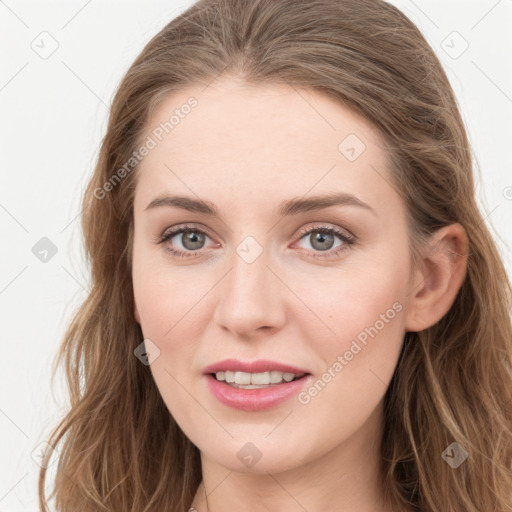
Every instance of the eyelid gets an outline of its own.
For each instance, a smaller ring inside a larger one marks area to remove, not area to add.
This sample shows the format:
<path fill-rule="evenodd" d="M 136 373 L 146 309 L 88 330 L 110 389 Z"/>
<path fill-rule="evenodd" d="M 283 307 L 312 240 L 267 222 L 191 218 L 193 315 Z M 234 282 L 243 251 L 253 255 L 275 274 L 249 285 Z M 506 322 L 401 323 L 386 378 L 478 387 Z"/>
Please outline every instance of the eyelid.
<path fill-rule="evenodd" d="M 312 231 L 324 229 L 339 232 L 339 234 L 350 240 L 356 241 L 357 237 L 352 232 L 345 228 L 341 228 L 335 225 L 327 225 L 328 223 L 317 222 L 316 225 L 313 221 L 314 226 L 303 226 L 292 236 L 294 238 L 308 234 Z M 211 238 L 214 238 L 206 227 L 199 223 L 195 223 L 189 224 L 186 223 L 166 228 L 162 234 L 154 237 L 153 241 L 158 244 L 162 239 L 167 237 L 167 234 L 176 234 L 181 231 L 186 231 L 188 230 L 201 232 L 207 235 Z"/>
<path fill-rule="evenodd" d="M 357 238 L 355 235 L 348 230 L 340 227 L 336 225 L 331 225 L 328 223 L 324 223 L 320 222 L 312 226 L 301 227 L 294 237 L 299 236 L 303 236 L 312 232 L 318 231 L 322 231 L 335 232 L 337 236 L 339 236 L 344 239 L 348 241 L 355 242 Z"/>
<path fill-rule="evenodd" d="M 198 232 L 203 233 L 209 237 L 214 238 L 210 233 L 210 232 L 207 228 L 200 224 L 195 223 L 191 224 L 183 223 L 185 224 L 179 224 L 174 226 L 168 227 L 164 230 L 162 234 L 156 235 L 153 239 L 154 243 L 160 244 L 164 241 L 169 238 L 169 235 L 174 236 L 180 232 L 185 231 L 194 231 Z"/>
<path fill-rule="evenodd" d="M 328 225 L 325 223 L 315 223 L 317 224 L 301 227 L 293 236 L 296 243 L 309 234 L 313 232 L 322 232 L 331 233 L 343 242 L 336 250 L 318 251 L 308 251 L 316 258 L 327 259 L 337 257 L 341 253 L 348 249 L 350 245 L 357 245 L 357 237 L 347 230 L 336 225 Z M 181 224 L 166 228 L 162 234 L 155 237 L 153 241 L 157 244 L 162 244 L 177 235 L 187 231 L 191 231 L 201 233 L 211 239 L 215 238 L 209 234 L 208 228 L 204 227 L 200 224 L 192 223 L 194 224 Z M 203 249 L 199 249 L 195 251 L 187 251 L 172 249 L 166 247 L 166 250 L 178 257 L 197 257 L 202 256 Z"/>
<path fill-rule="evenodd" d="M 324 261 L 332 260 L 337 258 L 339 259 L 343 253 L 350 249 L 351 246 L 357 245 L 357 237 L 351 233 L 351 232 L 336 225 L 326 225 L 324 222 L 319 225 L 308 226 L 302 227 L 299 231 L 297 240 L 294 244 L 299 242 L 308 235 L 315 232 L 321 232 L 331 234 L 341 240 L 341 244 L 335 248 L 324 251 L 307 250 L 309 256 Z"/>

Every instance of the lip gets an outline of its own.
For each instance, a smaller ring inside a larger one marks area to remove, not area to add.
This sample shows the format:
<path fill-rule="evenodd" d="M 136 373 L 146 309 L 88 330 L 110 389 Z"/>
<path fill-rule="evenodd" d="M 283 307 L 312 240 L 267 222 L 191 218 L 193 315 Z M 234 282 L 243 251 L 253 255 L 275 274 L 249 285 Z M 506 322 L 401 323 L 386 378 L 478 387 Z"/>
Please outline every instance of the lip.
<path fill-rule="evenodd" d="M 312 375 L 309 374 L 290 382 L 285 382 L 263 388 L 253 389 L 234 388 L 221 381 L 217 381 L 213 375 L 206 375 L 207 385 L 213 396 L 221 403 L 225 405 L 239 410 L 256 412 L 272 408 L 288 400 L 293 396 L 298 394 L 312 379 Z"/>
<path fill-rule="evenodd" d="M 310 373 L 307 369 L 303 369 L 293 366 L 269 360 L 258 360 L 250 362 L 245 362 L 234 359 L 226 359 L 206 367 L 203 372 L 205 374 L 215 373 L 221 371 L 240 371 L 248 373 L 259 373 L 267 371 L 280 371 L 284 373 L 292 373 L 297 374 Z"/>
<path fill-rule="evenodd" d="M 243 362 L 233 359 L 228 359 L 211 365 L 205 368 L 204 372 L 208 388 L 214 397 L 222 404 L 242 411 L 255 412 L 269 409 L 285 402 L 297 394 L 310 382 L 313 377 L 307 370 L 270 360 L 261 360 L 250 362 Z M 217 381 L 213 374 L 219 371 L 241 371 L 251 373 L 257 373 L 267 371 L 280 371 L 285 373 L 306 374 L 293 381 L 256 389 L 235 388 L 221 381 Z"/>

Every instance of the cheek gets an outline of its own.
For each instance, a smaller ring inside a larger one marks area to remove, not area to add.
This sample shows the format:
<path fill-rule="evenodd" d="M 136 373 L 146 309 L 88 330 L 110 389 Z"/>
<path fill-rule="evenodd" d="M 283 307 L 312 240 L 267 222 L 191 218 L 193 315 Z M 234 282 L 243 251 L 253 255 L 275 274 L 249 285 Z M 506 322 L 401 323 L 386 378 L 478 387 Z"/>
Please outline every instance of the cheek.
<path fill-rule="evenodd" d="M 200 331 L 204 330 L 204 324 L 199 321 L 199 315 L 202 310 L 201 299 L 207 291 L 198 282 L 194 283 L 179 271 L 166 272 L 156 265 L 144 265 L 138 266 L 135 262 L 133 276 L 134 295 L 140 317 L 143 336 L 156 344 L 159 350 L 159 355 L 149 367 L 156 385 L 164 402 L 180 425 L 186 424 L 190 408 L 190 396 L 187 391 L 190 387 L 190 374 L 197 348 L 193 341 L 199 338 Z"/>
<path fill-rule="evenodd" d="M 338 285 L 323 285 L 314 295 L 310 294 L 312 308 L 331 330 L 322 327 L 322 337 L 317 335 L 319 323 L 313 319 L 302 325 L 307 331 L 307 338 L 313 345 L 314 352 L 322 363 L 317 379 L 298 398 L 304 410 L 304 417 L 312 431 L 319 422 L 336 437 L 338 432 L 352 433 L 361 427 L 383 398 L 396 367 L 403 339 L 406 279 L 407 265 L 397 266 L 374 267 L 368 272 L 353 271 L 337 281 Z"/>
<path fill-rule="evenodd" d="M 189 319 L 196 316 L 201 309 L 200 303 L 214 283 L 211 273 L 194 271 L 194 266 L 173 266 L 166 260 L 162 250 L 151 252 L 142 250 L 138 252 L 135 248 L 134 254 L 132 278 L 133 278 L 134 297 L 141 322 L 141 326 L 146 337 L 153 337 L 163 342 L 170 341 L 175 337 L 175 331 L 185 325 L 189 326 L 196 324 Z"/>
<path fill-rule="evenodd" d="M 190 408 L 190 396 L 188 392 L 198 374 L 197 357 L 198 343 L 212 317 L 211 297 L 208 293 L 213 287 L 216 281 L 211 272 L 198 272 L 193 265 L 172 268 L 168 263 L 162 262 L 162 258 L 147 255 L 147 261 L 134 259 L 133 276 L 134 295 L 141 322 L 142 331 L 145 339 L 150 339 L 159 349 L 159 357 L 152 362 L 150 367 L 154 380 L 167 407 L 176 415 L 176 419 L 181 418 L 182 413 Z"/>
<path fill-rule="evenodd" d="M 330 355 L 349 349 L 352 340 L 358 339 L 362 344 L 373 337 L 386 338 L 391 332 L 398 333 L 403 326 L 401 311 L 405 309 L 405 302 L 407 283 L 407 265 L 386 265 L 381 262 L 381 266 L 369 265 L 349 269 L 328 279 L 298 280 L 297 295 L 303 297 L 312 314 L 302 315 L 303 328 L 308 330 L 307 340 L 318 340 L 318 352 Z"/>
<path fill-rule="evenodd" d="M 141 280 L 138 286 L 134 281 L 134 293 L 140 317 L 143 336 L 156 344 L 160 352 L 160 357 L 153 362 L 150 367 L 155 376 L 160 375 L 164 368 L 169 372 L 182 374 L 186 371 L 190 371 L 196 348 L 194 341 L 200 338 L 200 332 L 205 329 L 204 323 L 200 318 L 204 309 L 201 299 L 202 294 L 196 287 L 194 292 L 182 292 L 173 285 L 164 286 L 164 280 L 148 275 L 146 279 Z M 206 320 L 208 315 L 203 315 Z"/>

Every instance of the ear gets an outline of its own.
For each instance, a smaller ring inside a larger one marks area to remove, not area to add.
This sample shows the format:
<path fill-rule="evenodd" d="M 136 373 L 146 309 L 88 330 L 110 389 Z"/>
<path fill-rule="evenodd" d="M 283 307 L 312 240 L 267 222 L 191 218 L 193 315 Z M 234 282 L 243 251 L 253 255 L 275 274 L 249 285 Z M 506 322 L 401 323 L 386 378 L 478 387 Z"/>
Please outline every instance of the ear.
<path fill-rule="evenodd" d="M 468 240 L 466 232 L 460 224 L 456 223 L 439 229 L 431 237 L 425 249 L 420 268 L 415 270 L 411 286 L 410 299 L 408 304 L 405 330 L 413 332 L 417 332 L 425 329 L 435 324 L 449 311 L 466 276 L 468 248 Z"/>

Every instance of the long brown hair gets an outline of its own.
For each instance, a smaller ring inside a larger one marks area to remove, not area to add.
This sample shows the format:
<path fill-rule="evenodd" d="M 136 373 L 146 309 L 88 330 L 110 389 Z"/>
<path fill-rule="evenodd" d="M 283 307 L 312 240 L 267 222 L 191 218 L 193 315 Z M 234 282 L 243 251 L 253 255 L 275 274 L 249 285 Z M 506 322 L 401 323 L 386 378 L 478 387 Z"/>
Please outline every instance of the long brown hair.
<path fill-rule="evenodd" d="M 47 440 L 59 453 L 52 496 L 58 511 L 181 512 L 188 509 L 201 479 L 199 450 L 188 440 L 166 408 L 148 369 L 133 354 L 144 337 L 134 316 L 131 268 L 133 197 L 138 169 L 125 166 L 141 143 L 142 132 L 155 106 L 169 93 L 196 83 L 209 83 L 221 74 L 237 76 L 252 84 L 285 84 L 318 90 L 373 123 L 387 145 L 391 177 L 408 210 L 411 248 L 418 255 L 427 236 L 442 226 L 457 222 L 465 228 L 470 243 L 466 277 L 449 312 L 436 324 L 422 332 L 410 333 L 386 396 L 381 470 L 388 501 L 396 507 L 433 512 L 512 512 L 512 340 L 510 283 L 496 246 L 476 203 L 470 145 L 453 91 L 436 55 L 416 26 L 398 9 L 382 0 L 200 0 L 170 22 L 146 46 L 124 76 L 115 95 L 97 164 L 84 195 L 82 219 L 86 253 L 91 268 L 92 290 L 71 321 L 54 364 L 54 373 L 63 363 L 70 395 L 70 409 Z M 442 453 L 455 441 L 469 456 L 456 470 L 443 459 Z M 51 449 L 45 453 L 39 480 L 40 511 L 47 511 L 45 480 Z M 114 173 L 125 165 L 121 180 L 113 182 Z"/>

